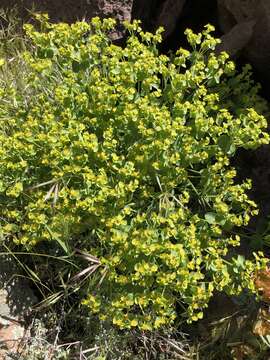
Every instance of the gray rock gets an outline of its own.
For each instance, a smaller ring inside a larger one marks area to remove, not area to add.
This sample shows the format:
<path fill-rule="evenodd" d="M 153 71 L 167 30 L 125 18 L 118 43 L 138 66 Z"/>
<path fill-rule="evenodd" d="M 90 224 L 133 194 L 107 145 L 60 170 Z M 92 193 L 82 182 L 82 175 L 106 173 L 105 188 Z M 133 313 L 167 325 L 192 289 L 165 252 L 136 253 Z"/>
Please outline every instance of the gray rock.
<path fill-rule="evenodd" d="M 151 0 L 147 1 L 143 0 L 134 0 L 133 4 L 132 13 L 132 18 L 141 20 L 143 25 L 143 29 L 149 31 L 155 31 L 159 26 L 163 26 L 165 30 L 163 34 L 163 38 L 166 39 L 174 30 L 176 26 L 177 21 L 182 12 L 184 6 L 187 0 L 165 0 L 161 1 L 157 0 Z"/>
<path fill-rule="evenodd" d="M 219 49 L 225 50 L 232 55 L 242 52 L 248 62 L 250 62 L 257 71 L 261 78 L 265 83 L 270 81 L 270 0 L 218 0 L 219 18 L 219 23 L 221 28 L 225 34 L 222 38 L 223 42 Z"/>
<path fill-rule="evenodd" d="M 33 305 L 37 303 L 37 299 L 32 290 L 30 282 L 23 277 L 19 267 L 12 256 L 2 256 L 0 259 L 0 358 L 5 359 L 9 351 L 16 352 L 20 342 L 27 334 L 27 329 L 24 321 L 24 317 L 30 310 Z"/>
<path fill-rule="evenodd" d="M 222 43 L 217 46 L 216 50 L 218 53 L 222 51 L 226 51 L 228 53 L 232 56 L 236 56 L 239 52 L 247 46 L 253 35 L 253 30 L 256 23 L 254 20 L 250 20 L 252 21 L 247 21 L 237 24 L 229 31 L 224 35 L 221 37 Z"/>
<path fill-rule="evenodd" d="M 17 264 L 15 259 L 11 256 L 4 256 L 0 258 L 0 290 L 6 292 L 6 303 L 8 304 L 11 317 L 19 317 L 33 305 L 37 302 L 36 298 L 31 287 L 31 282 L 22 275 L 22 271 Z"/>
<path fill-rule="evenodd" d="M 162 5 L 157 19 L 156 24 L 157 27 L 161 26 L 164 27 L 165 31 L 163 34 L 164 39 L 165 39 L 170 35 L 171 35 L 175 28 L 177 23 L 177 21 L 182 11 L 185 4 L 186 0 L 166 0 Z"/>

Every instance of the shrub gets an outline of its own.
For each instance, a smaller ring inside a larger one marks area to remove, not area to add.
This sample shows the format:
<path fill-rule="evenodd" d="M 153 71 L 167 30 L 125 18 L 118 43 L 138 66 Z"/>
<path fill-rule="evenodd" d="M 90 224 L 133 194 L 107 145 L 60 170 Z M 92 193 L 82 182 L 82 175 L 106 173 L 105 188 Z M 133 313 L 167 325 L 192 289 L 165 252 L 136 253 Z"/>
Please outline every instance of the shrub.
<path fill-rule="evenodd" d="M 138 22 L 125 25 L 129 34 L 125 48 L 112 45 L 107 34 L 114 25 L 114 21 L 93 19 L 90 24 L 83 22 L 72 24 L 50 24 L 44 16 L 40 16 L 42 30 L 36 31 L 32 25 L 25 25 L 25 32 L 32 42 L 34 51 L 23 54 L 28 70 L 25 91 L 17 88 L 15 82 L 5 84 L 1 90 L 0 113 L 1 119 L 0 178 L 2 239 L 22 245 L 28 252 L 38 243 L 56 244 L 70 257 L 76 247 L 85 253 L 91 264 L 88 270 L 90 279 L 81 301 L 102 319 L 110 319 L 121 328 L 139 327 L 145 331 L 171 324 L 177 316 L 177 307 L 181 309 L 180 319 L 192 321 L 202 318 L 204 309 L 215 291 L 225 291 L 230 294 L 238 294 L 245 288 L 255 292 L 252 277 L 255 271 L 264 267 L 265 261 L 262 254 L 255 254 L 255 260 L 246 260 L 241 256 L 231 257 L 229 250 L 239 245 L 240 239 L 231 232 L 233 228 L 248 224 L 251 216 L 257 213 L 255 203 L 248 198 L 246 192 L 251 186 L 250 181 L 236 183 L 236 170 L 230 165 L 230 159 L 238 148 L 252 149 L 268 142 L 268 135 L 263 131 L 267 124 L 264 117 L 265 103 L 257 94 L 258 88 L 251 82 L 249 67 L 237 75 L 233 64 L 225 53 L 215 56 L 213 50 L 218 42 L 210 34 L 213 29 L 208 25 L 200 35 L 187 30 L 186 34 L 192 50 L 179 49 L 172 58 L 158 53 L 158 45 L 161 41 L 161 29 L 154 34 L 142 33 Z"/>

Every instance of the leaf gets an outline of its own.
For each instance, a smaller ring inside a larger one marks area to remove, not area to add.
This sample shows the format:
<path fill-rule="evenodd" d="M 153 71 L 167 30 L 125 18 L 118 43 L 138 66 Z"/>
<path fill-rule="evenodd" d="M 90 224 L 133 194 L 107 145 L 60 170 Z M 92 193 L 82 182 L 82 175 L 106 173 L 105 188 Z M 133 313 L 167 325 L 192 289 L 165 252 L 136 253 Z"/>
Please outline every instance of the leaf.
<path fill-rule="evenodd" d="M 86 70 L 89 66 L 90 65 L 89 61 L 80 61 L 74 60 L 72 63 L 72 69 L 74 72 L 78 72 L 82 70 Z"/>
<path fill-rule="evenodd" d="M 50 198 L 52 194 L 55 189 L 55 184 L 54 184 L 47 193 L 45 197 L 44 198 L 44 202 L 45 202 Z"/>
<path fill-rule="evenodd" d="M 0 193 L 5 191 L 6 188 L 5 187 L 3 181 L 0 180 Z"/>
<path fill-rule="evenodd" d="M 263 242 L 266 244 L 264 245 L 270 246 L 270 235 L 266 235 L 263 239 Z"/>
<path fill-rule="evenodd" d="M 231 137 L 225 134 L 223 134 L 223 135 L 219 137 L 218 142 L 219 147 L 221 148 L 223 152 L 229 155 L 231 155 L 235 152 L 236 148 L 232 141 Z"/>
<path fill-rule="evenodd" d="M 98 269 L 100 265 L 92 265 L 84 269 L 78 273 L 73 276 L 70 280 L 70 282 L 75 282 L 79 280 L 83 277 L 85 280 L 88 277 Z"/>
<path fill-rule="evenodd" d="M 61 299 L 62 298 L 64 294 L 63 291 L 59 291 L 59 292 L 53 294 L 49 296 L 37 304 L 33 306 L 33 308 L 39 310 L 45 307 L 47 307 L 51 306 Z"/>
<path fill-rule="evenodd" d="M 219 74 L 215 74 L 214 77 L 215 82 L 218 84 L 219 84 L 220 80 L 220 75 Z"/>
<path fill-rule="evenodd" d="M 39 184 L 31 187 L 27 190 L 32 190 L 46 185 L 54 183 L 58 180 L 54 179 L 52 179 L 52 180 L 45 182 Z"/>
<path fill-rule="evenodd" d="M 209 212 L 205 214 L 205 220 L 210 224 L 215 224 L 216 222 L 216 213 L 210 212 Z"/>
<path fill-rule="evenodd" d="M 61 241 L 63 240 L 59 239 L 59 237 L 54 235 L 54 234 L 49 227 L 46 224 L 44 225 L 50 234 L 52 239 L 58 242 L 58 243 L 62 248 L 67 255 L 71 254 L 70 253 L 68 248 L 64 241 Z"/>
<path fill-rule="evenodd" d="M 216 223 L 222 226 L 224 226 L 226 222 L 226 217 L 222 214 L 216 214 L 215 221 L 216 219 Z"/>
<path fill-rule="evenodd" d="M 237 259 L 235 259 L 235 262 L 238 267 L 244 269 L 245 265 L 245 259 L 242 255 L 238 255 Z"/>
<path fill-rule="evenodd" d="M 58 237 L 54 237 L 54 238 L 59 244 L 65 252 L 67 254 L 69 254 L 69 251 L 64 241 L 60 240 Z"/>
<path fill-rule="evenodd" d="M 39 58 L 44 59 L 48 59 L 46 58 L 50 59 L 53 58 L 54 54 L 54 49 L 50 47 L 51 48 L 46 48 L 38 49 L 37 54 Z"/>
<path fill-rule="evenodd" d="M 86 252 L 82 251 L 78 249 L 75 249 L 76 255 L 79 256 L 88 261 L 91 262 L 98 264 L 100 264 L 100 260 L 96 257 Z"/>

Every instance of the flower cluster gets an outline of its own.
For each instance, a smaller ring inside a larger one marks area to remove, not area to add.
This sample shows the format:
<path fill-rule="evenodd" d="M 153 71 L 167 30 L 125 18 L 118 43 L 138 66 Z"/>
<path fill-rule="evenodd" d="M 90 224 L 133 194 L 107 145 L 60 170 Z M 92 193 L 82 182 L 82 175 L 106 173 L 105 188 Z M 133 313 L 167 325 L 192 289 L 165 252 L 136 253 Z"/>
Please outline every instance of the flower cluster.
<path fill-rule="evenodd" d="M 7 84 L 0 103 L 1 124 L 0 133 L 0 216 L 2 237 L 21 245 L 28 249 L 41 242 L 55 242 L 68 253 L 78 246 L 98 258 L 102 265 L 97 270 L 82 301 L 93 312 L 123 328 L 157 329 L 173 322 L 178 315 L 177 306 L 184 309 L 180 316 L 192 322 L 200 319 L 214 291 L 226 291 L 231 294 L 237 294 L 245 287 L 255 292 L 251 279 L 253 272 L 263 267 L 265 263 L 262 255 L 257 255 L 254 262 L 228 256 L 228 250 L 239 245 L 239 238 L 230 233 L 230 229 L 247 224 L 251 216 L 257 213 L 256 206 L 245 193 L 251 186 L 249 180 L 241 184 L 235 182 L 236 172 L 229 163 L 237 148 L 255 148 L 268 142 L 268 136 L 264 130 L 267 125 L 263 113 L 266 107 L 250 79 L 248 68 L 238 75 L 225 52 L 216 57 L 212 51 L 218 41 L 209 34 L 213 29 L 209 26 L 198 36 L 188 29 L 187 36 L 193 51 L 179 49 L 173 58 L 158 54 L 158 44 L 161 40 L 161 29 L 155 34 L 143 33 L 138 22 L 125 25 L 129 34 L 125 48 L 112 45 L 106 33 L 114 26 L 114 21 L 110 19 L 72 24 L 51 24 L 41 16 L 42 26 L 39 32 L 30 24 L 24 28 L 33 45 L 33 51 L 24 54 L 25 63 L 29 70 L 27 89 L 32 94 L 26 98 L 16 83 Z"/>

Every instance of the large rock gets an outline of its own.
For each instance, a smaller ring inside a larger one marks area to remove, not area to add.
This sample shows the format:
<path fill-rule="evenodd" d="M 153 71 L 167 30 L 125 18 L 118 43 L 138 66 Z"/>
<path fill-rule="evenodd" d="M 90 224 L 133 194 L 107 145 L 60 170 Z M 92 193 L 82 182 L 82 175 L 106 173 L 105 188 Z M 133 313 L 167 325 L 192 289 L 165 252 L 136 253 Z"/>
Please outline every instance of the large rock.
<path fill-rule="evenodd" d="M 159 13 L 157 18 L 156 25 L 158 27 L 160 26 L 164 27 L 165 31 L 163 35 L 165 39 L 166 38 L 170 35 L 171 35 L 175 28 L 177 23 L 177 21 L 182 12 L 183 8 L 185 4 L 186 0 L 168 0 L 164 1 L 160 8 L 160 13 Z"/>
<path fill-rule="evenodd" d="M 232 55 L 241 54 L 245 57 L 247 61 L 251 63 L 259 76 L 260 80 L 267 84 L 270 80 L 270 0 L 218 0 L 219 18 L 220 27 L 224 34 L 219 50 L 224 50 Z"/>
<path fill-rule="evenodd" d="M 154 31 L 160 26 L 164 27 L 165 31 L 163 34 L 163 38 L 165 39 L 172 34 L 186 2 L 186 0 L 147 0 L 149 1 L 141 0 L 134 0 L 133 4 L 132 13 L 132 19 L 139 19 L 142 21 L 143 29 L 149 31 Z"/>

